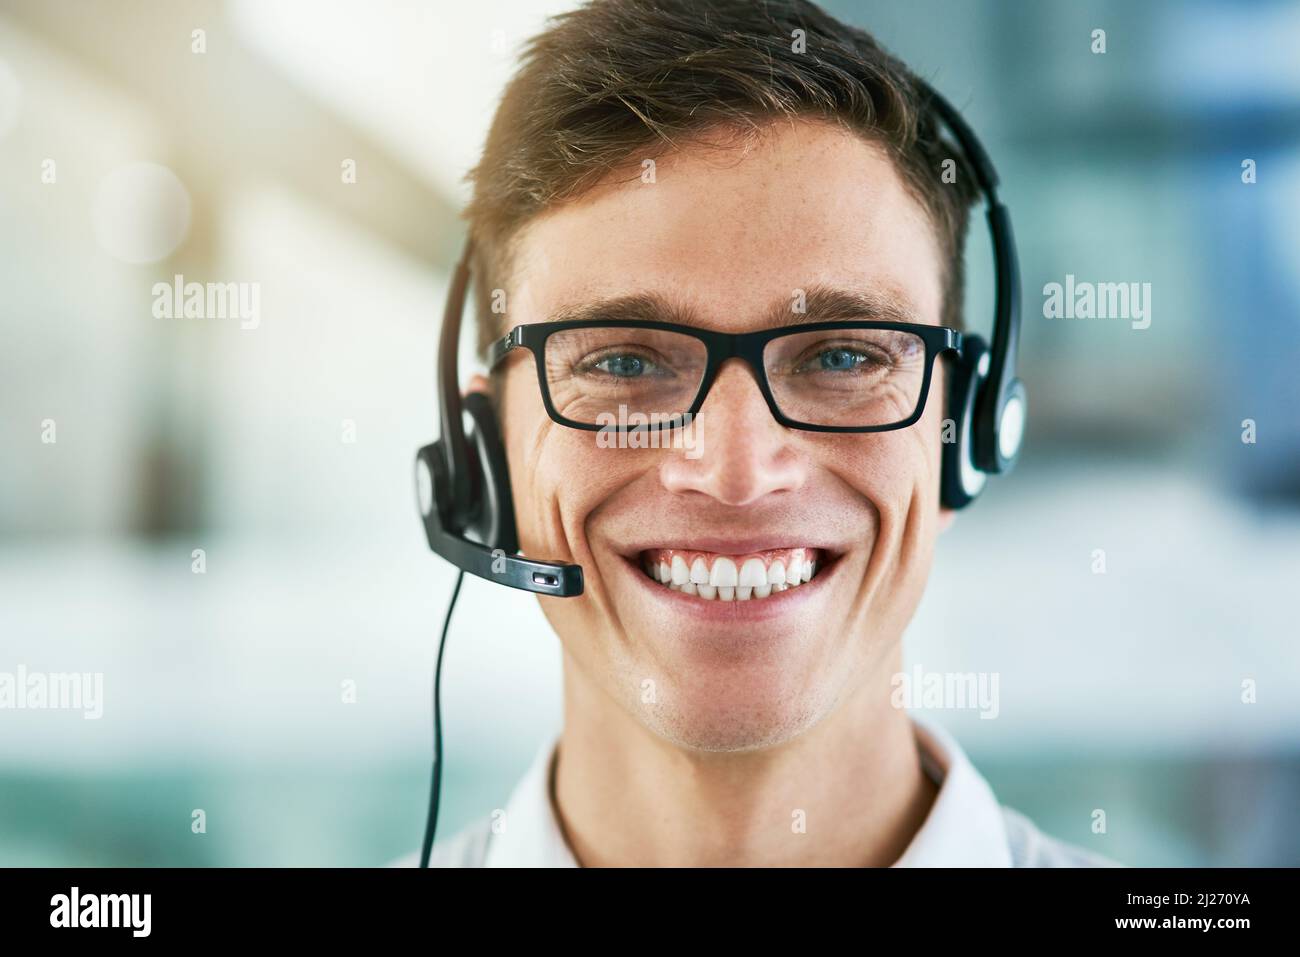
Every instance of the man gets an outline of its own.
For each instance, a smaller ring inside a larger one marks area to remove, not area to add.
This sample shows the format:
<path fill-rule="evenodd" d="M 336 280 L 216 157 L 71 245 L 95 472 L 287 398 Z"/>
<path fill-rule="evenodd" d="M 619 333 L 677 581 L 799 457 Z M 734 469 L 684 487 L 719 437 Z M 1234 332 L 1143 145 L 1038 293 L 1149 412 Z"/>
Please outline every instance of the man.
<path fill-rule="evenodd" d="M 939 502 L 946 366 L 927 333 L 850 327 L 859 320 L 960 329 L 963 242 L 975 184 L 959 156 L 956 178 L 940 174 L 953 156 L 911 73 L 866 35 L 799 1 L 600 0 L 559 18 L 532 43 L 492 123 L 469 209 L 483 350 L 517 325 L 583 320 L 550 336 L 535 366 L 526 348 L 510 350 L 470 387 L 489 394 L 503 429 L 522 554 L 582 565 L 586 587 L 581 597 L 539 599 L 563 646 L 564 726 L 558 742 L 547 742 L 504 808 L 436 844 L 434 866 L 1069 866 L 1110 862 L 1042 835 L 1023 815 L 1002 807 L 954 740 L 939 727 L 915 721 L 893 701 L 903 632 L 925 588 L 937 536 L 954 518 Z M 713 347 L 689 330 L 736 334 L 782 328 L 755 363 L 722 361 L 693 423 L 699 447 L 616 447 L 588 427 L 617 405 L 654 415 L 681 412 L 704 382 Z M 915 407 L 923 412 L 907 426 L 872 432 L 819 431 L 797 426 L 900 424 Z M 814 323 L 845 323 L 843 330 L 800 331 Z"/>

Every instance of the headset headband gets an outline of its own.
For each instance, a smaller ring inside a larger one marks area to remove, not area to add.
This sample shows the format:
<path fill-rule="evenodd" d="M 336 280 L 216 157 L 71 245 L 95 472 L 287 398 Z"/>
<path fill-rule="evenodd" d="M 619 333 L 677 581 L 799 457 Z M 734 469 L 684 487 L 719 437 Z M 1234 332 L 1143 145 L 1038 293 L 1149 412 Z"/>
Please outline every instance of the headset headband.
<path fill-rule="evenodd" d="M 987 384 L 981 388 L 974 414 L 974 459 L 981 471 L 995 474 L 1010 471 L 1018 454 L 1024 415 L 1024 388 L 1015 376 L 1020 320 L 1020 282 L 1017 253 L 1009 213 L 997 195 L 999 179 L 987 152 L 959 112 L 941 95 L 924 81 L 918 79 L 916 83 L 954 137 L 970 164 L 985 200 L 995 266 L 995 309 Z M 1008 415 L 1017 421 L 1007 421 Z"/>

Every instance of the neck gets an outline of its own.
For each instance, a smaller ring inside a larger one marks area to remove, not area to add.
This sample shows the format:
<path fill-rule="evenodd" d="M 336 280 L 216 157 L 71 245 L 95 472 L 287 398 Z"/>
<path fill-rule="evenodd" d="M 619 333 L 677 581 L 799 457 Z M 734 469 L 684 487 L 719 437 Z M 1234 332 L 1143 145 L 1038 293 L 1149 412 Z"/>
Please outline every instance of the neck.
<path fill-rule="evenodd" d="M 779 746 L 743 752 L 705 752 L 677 747 L 645 728 L 587 680 L 578 666 L 565 654 L 565 721 L 554 771 L 552 799 L 568 844 L 581 866 L 888 866 L 898 859 L 926 818 L 938 790 L 924 772 L 908 713 L 890 706 L 889 675 L 898 672 L 899 656 L 891 656 L 888 673 L 877 674 L 816 725 Z"/>

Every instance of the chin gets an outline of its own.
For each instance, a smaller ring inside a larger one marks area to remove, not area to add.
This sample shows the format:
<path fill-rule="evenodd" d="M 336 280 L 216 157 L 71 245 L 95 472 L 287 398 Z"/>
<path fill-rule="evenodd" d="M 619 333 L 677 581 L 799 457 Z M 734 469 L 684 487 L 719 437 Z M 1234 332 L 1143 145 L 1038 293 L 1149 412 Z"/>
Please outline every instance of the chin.
<path fill-rule="evenodd" d="M 645 675 L 664 674 L 656 680 L 654 702 L 644 702 L 637 693 L 629 704 L 637 721 L 659 736 L 684 749 L 705 752 L 741 752 L 775 747 L 799 736 L 820 721 L 833 707 L 839 691 L 825 676 L 835 673 L 819 665 L 818 647 L 811 645 L 793 659 L 782 656 L 745 662 L 736 667 L 658 664 L 636 669 Z M 641 681 L 632 683 L 639 693 Z"/>

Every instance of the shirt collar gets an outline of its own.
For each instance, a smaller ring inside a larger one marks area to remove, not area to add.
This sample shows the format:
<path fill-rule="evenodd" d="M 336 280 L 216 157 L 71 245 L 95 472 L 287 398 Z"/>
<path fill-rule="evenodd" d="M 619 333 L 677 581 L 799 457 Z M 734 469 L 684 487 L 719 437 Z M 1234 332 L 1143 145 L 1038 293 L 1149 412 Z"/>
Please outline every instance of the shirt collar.
<path fill-rule="evenodd" d="M 991 788 L 955 740 L 943 727 L 911 716 L 924 770 L 940 788 L 925 822 L 893 867 L 1011 867 L 1012 863 L 1003 813 Z M 529 767 L 508 800 L 500 828 L 491 834 L 483 864 L 488 867 L 578 867 L 577 862 L 564 837 L 551 804 L 551 779 L 558 740 L 549 738 L 539 747 Z"/>
<path fill-rule="evenodd" d="M 942 726 L 911 717 L 921 756 L 922 766 L 940 788 L 925 822 L 893 867 L 1012 867 L 1012 859 L 1002 809 L 989 784 L 974 766 L 954 738 Z"/>
<path fill-rule="evenodd" d="M 484 867 L 578 867 L 577 862 L 561 831 L 551 803 L 551 787 L 557 739 L 548 739 L 538 749 L 529 767 L 508 800 L 499 830 L 495 826 L 490 836 L 484 860 Z"/>

